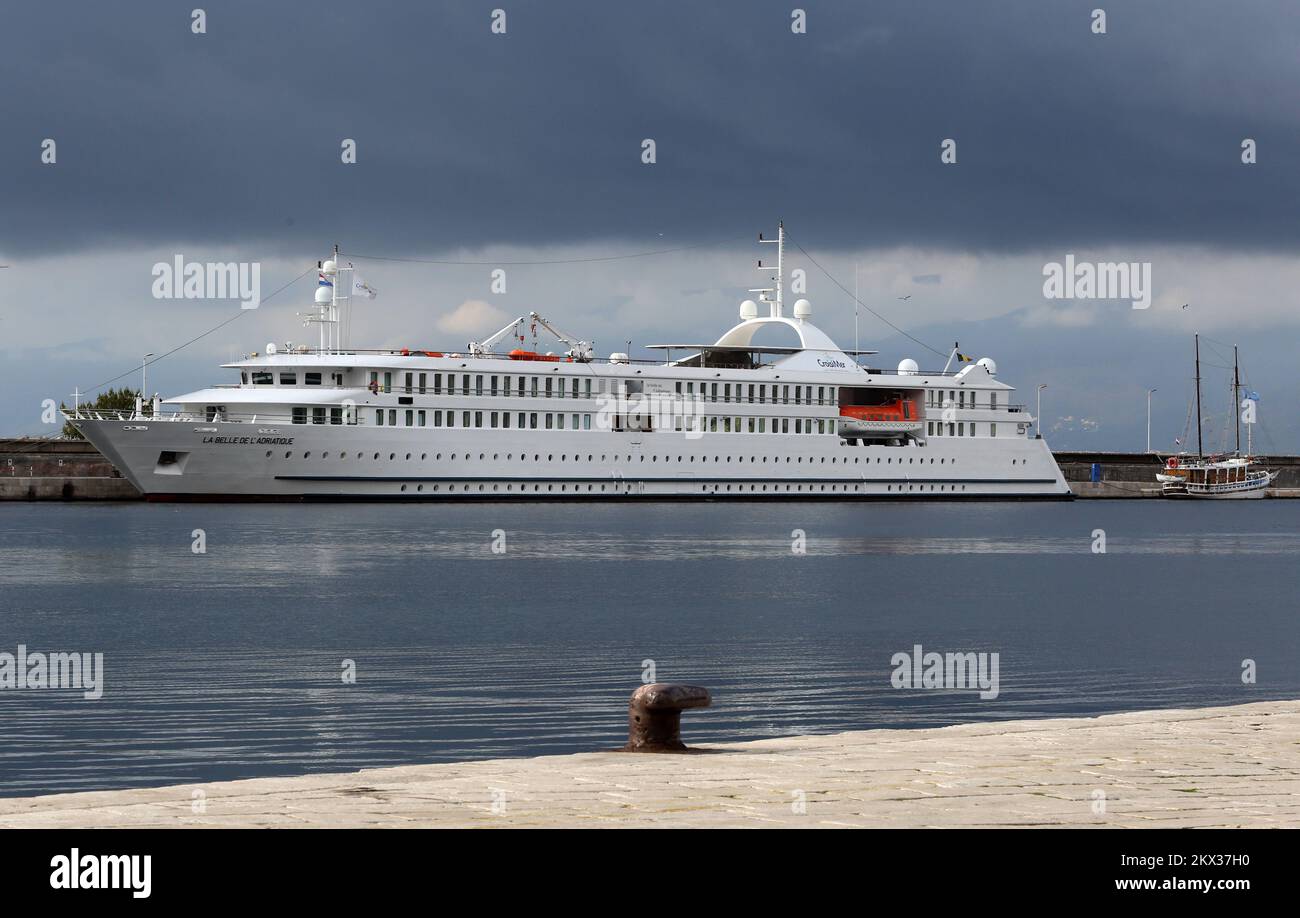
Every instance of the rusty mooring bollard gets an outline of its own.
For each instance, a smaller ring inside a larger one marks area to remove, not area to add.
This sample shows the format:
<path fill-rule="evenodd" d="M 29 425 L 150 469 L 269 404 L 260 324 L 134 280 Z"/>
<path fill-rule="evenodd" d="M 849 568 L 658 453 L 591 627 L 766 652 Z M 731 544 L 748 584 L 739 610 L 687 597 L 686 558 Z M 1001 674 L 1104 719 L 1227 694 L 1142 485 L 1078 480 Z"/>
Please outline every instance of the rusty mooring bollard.
<path fill-rule="evenodd" d="M 712 701 L 709 690 L 705 687 L 667 683 L 654 683 L 639 687 L 632 695 L 629 704 L 629 735 L 625 751 L 652 752 L 681 752 L 687 750 L 680 737 L 681 712 L 686 709 L 708 707 Z"/>

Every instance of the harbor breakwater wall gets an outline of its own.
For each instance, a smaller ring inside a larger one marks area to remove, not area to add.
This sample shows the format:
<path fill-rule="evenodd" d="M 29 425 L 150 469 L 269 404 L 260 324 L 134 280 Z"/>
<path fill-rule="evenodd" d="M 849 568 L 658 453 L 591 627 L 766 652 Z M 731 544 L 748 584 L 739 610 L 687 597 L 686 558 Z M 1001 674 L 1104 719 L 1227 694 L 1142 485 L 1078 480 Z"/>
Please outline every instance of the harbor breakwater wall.
<path fill-rule="evenodd" d="M 87 442 L 69 439 L 18 438 L 0 440 L 0 500 L 138 500 L 142 496 L 112 465 L 106 458 Z"/>
<path fill-rule="evenodd" d="M 138 500 L 142 496 L 95 448 L 85 441 L 53 438 L 0 439 L 0 500 Z M 1054 454 L 1076 498 L 1160 498 L 1160 489 L 1154 477 L 1163 461 L 1159 456 L 1143 453 L 1061 451 Z M 1264 465 L 1280 473 L 1271 494 L 1278 497 L 1300 497 L 1300 456 L 1265 457 Z"/>

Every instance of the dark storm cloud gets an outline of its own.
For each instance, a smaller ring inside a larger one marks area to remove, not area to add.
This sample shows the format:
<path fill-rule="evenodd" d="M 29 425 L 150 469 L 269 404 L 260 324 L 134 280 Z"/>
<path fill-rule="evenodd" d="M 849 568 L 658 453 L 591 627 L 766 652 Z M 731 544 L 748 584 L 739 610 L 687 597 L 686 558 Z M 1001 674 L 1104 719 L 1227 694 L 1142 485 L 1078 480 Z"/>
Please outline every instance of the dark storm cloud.
<path fill-rule="evenodd" d="M 208 2 L 208 35 L 191 35 L 188 3 L 13 4 L 1 34 L 0 252 L 28 254 L 130 243 L 320 245 L 322 239 L 344 239 L 355 252 L 416 252 L 457 245 L 625 240 L 656 247 L 717 238 L 744 238 L 782 216 L 808 246 L 918 244 L 977 250 L 1102 243 L 1196 242 L 1227 247 L 1289 248 L 1297 239 L 1299 20 L 1292 2 L 928 2 L 818 3 L 806 0 L 808 35 L 790 34 L 790 2 L 420 4 L 322 1 L 310 4 Z M 1260 142 L 1259 165 L 1242 166 L 1238 147 L 1245 136 Z M 1095 5 L 1108 10 L 1108 35 L 1091 34 L 1088 14 Z M 58 141 L 58 165 L 39 164 L 39 143 L 47 136 Z M 508 10 L 507 35 L 488 31 L 492 5 Z M 358 140 L 359 165 L 338 162 L 343 137 Z M 958 165 L 939 164 L 940 141 L 957 139 Z M 640 141 L 658 142 L 658 164 L 640 164 Z"/>

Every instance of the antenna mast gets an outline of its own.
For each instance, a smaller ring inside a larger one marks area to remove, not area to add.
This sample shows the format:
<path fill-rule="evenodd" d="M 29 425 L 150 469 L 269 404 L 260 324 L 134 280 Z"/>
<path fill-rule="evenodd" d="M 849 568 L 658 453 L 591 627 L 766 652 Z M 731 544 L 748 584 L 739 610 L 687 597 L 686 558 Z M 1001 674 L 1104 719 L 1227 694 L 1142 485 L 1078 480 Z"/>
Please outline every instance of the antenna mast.
<path fill-rule="evenodd" d="M 774 287 L 752 289 L 748 292 L 759 294 L 759 300 L 769 304 L 770 310 L 770 316 L 775 318 L 783 316 L 783 274 L 784 230 L 783 221 L 779 221 L 778 228 L 778 238 L 774 240 L 764 238 L 760 232 L 758 239 L 759 243 L 778 244 L 778 255 L 776 273 L 773 277 Z M 761 259 L 758 264 L 759 269 L 763 269 Z M 776 294 L 774 299 L 769 295 Z"/>

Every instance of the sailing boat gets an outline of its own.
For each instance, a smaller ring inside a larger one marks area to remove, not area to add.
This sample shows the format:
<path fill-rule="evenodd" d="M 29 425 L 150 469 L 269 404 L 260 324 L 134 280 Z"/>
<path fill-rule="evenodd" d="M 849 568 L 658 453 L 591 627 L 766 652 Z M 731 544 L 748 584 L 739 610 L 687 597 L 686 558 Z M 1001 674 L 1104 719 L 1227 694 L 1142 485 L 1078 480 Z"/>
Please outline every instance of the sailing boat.
<path fill-rule="evenodd" d="M 1269 486 L 1278 474 L 1261 467 L 1255 457 L 1251 456 L 1251 430 L 1253 425 L 1248 424 L 1246 453 L 1242 455 L 1240 447 L 1240 416 L 1237 412 L 1241 387 L 1237 351 L 1234 346 L 1234 371 L 1233 382 L 1234 412 L 1237 416 L 1236 431 L 1236 451 L 1230 456 L 1205 456 L 1203 452 L 1199 338 L 1195 335 L 1196 401 L 1198 455 L 1194 457 L 1172 456 L 1167 459 L 1163 468 L 1156 476 L 1165 496 L 1183 496 L 1219 499 L 1253 499 L 1265 497 Z"/>

